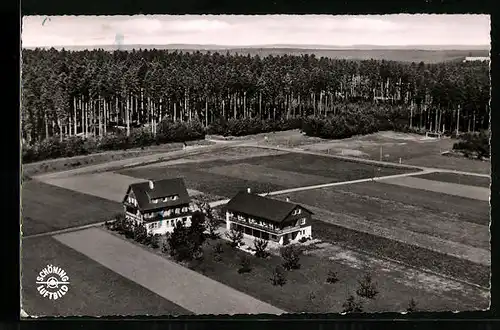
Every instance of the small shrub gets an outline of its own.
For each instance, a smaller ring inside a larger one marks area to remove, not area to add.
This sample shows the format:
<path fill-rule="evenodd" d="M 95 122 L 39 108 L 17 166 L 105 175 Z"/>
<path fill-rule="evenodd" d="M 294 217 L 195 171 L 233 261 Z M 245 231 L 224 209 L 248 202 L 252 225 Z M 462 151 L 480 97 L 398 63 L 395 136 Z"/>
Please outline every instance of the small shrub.
<path fill-rule="evenodd" d="M 160 247 L 160 235 L 156 234 L 151 237 L 151 241 L 150 244 L 153 249 L 156 249 Z"/>
<path fill-rule="evenodd" d="M 308 241 L 309 240 L 305 237 L 301 237 L 299 240 L 300 243 L 304 243 Z"/>
<path fill-rule="evenodd" d="M 240 263 L 240 268 L 238 269 L 238 273 L 247 273 L 251 271 L 251 269 L 252 271 L 250 258 L 246 255 L 242 255 L 240 258 L 239 265 Z"/>
<path fill-rule="evenodd" d="M 359 287 L 356 292 L 358 296 L 370 299 L 374 299 L 378 292 L 376 288 L 376 284 L 372 281 L 372 276 L 369 274 L 365 274 L 365 275 L 362 280 L 358 280 L 359 286 Z"/>
<path fill-rule="evenodd" d="M 414 299 L 412 297 L 409 302 L 408 306 L 406 310 L 408 312 L 416 312 L 417 310 L 417 305 Z"/>
<path fill-rule="evenodd" d="M 138 242 L 138 243 L 147 244 L 148 238 L 149 235 L 148 235 L 146 227 L 142 224 L 138 224 L 133 227 L 133 236 L 134 240 Z"/>
<path fill-rule="evenodd" d="M 257 238 L 254 240 L 255 256 L 259 258 L 267 258 L 269 255 L 269 253 L 266 249 L 268 245 L 268 242 L 269 241 Z"/>
<path fill-rule="evenodd" d="M 346 302 L 343 303 L 342 308 L 343 308 L 342 312 L 345 313 L 361 313 L 363 310 L 362 302 L 361 301 L 357 301 L 353 295 L 351 295 L 347 298 Z"/>
<path fill-rule="evenodd" d="M 338 277 L 336 272 L 332 270 L 331 269 L 328 273 L 327 277 L 326 282 L 330 284 L 333 284 L 339 281 Z"/>
<path fill-rule="evenodd" d="M 213 247 L 214 260 L 218 262 L 222 260 L 222 254 L 224 251 L 223 246 L 221 242 L 217 242 Z"/>
<path fill-rule="evenodd" d="M 241 245 L 242 244 L 243 236 L 243 232 L 234 228 L 232 228 L 227 232 L 225 233 L 226 237 L 230 240 L 229 245 L 234 248 L 235 248 Z"/>
<path fill-rule="evenodd" d="M 221 242 L 217 242 L 213 247 L 213 252 L 216 254 L 222 254 L 224 252 L 223 245 Z"/>
<path fill-rule="evenodd" d="M 280 249 L 280 254 L 283 260 L 283 267 L 287 270 L 299 269 L 300 267 L 300 262 L 299 264 L 300 259 L 301 251 L 298 247 L 294 245 L 289 245 L 291 246 L 287 246 Z"/>
<path fill-rule="evenodd" d="M 283 268 L 280 266 L 276 266 L 276 267 L 273 271 L 273 273 L 271 279 L 271 283 L 275 286 L 282 286 L 286 284 L 286 277 Z"/>

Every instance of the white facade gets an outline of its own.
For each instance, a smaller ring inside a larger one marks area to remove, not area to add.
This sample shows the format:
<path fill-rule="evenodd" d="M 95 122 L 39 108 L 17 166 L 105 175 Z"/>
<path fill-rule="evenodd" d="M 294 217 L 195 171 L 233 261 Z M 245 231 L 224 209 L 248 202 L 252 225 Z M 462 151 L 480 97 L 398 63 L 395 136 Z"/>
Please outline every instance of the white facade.
<path fill-rule="evenodd" d="M 125 216 L 128 221 L 139 223 L 144 223 L 148 234 L 157 234 L 161 235 L 173 232 L 174 227 L 176 222 L 180 221 L 184 221 L 185 226 L 189 227 L 191 224 L 191 215 L 185 215 L 174 218 L 165 219 L 156 221 L 148 222 L 144 222 L 141 217 L 130 213 L 126 212 Z"/>
<path fill-rule="evenodd" d="M 463 62 L 476 61 L 490 61 L 490 57 L 466 57 Z"/>
<path fill-rule="evenodd" d="M 288 241 L 293 243 L 298 241 L 303 238 L 312 238 L 312 226 L 310 225 L 297 229 L 299 230 L 287 231 L 286 231 L 282 234 L 277 233 L 273 234 L 279 237 L 278 244 L 283 245 L 284 241 L 284 236 L 287 235 L 294 233 L 297 233 L 297 235 L 292 241 L 291 237 Z M 233 221 L 230 220 L 230 212 L 226 212 L 226 231 L 230 231 Z M 243 233 L 244 237 L 252 239 L 254 238 L 254 236 Z M 240 225 L 241 225 L 245 226 L 239 222 L 233 222 Z M 265 230 L 263 227 L 262 229 L 258 229 L 261 230 Z"/>
<path fill-rule="evenodd" d="M 191 216 L 187 214 L 187 216 L 169 219 L 166 219 L 159 221 L 150 222 L 146 223 L 146 228 L 149 234 L 157 234 L 161 235 L 173 232 L 176 222 L 184 221 L 185 226 L 189 227 L 191 224 Z"/>

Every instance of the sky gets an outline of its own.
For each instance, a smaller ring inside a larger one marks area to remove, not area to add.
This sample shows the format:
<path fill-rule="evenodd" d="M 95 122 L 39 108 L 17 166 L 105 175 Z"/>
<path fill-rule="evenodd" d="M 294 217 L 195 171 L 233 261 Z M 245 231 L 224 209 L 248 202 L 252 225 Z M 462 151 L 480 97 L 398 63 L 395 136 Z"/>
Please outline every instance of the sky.
<path fill-rule="evenodd" d="M 127 45 L 157 45 L 180 44 L 239 46 L 272 45 L 314 45 L 337 46 L 363 45 L 398 46 L 421 45 L 490 45 L 490 15 L 390 15 L 374 16 L 290 15 L 262 15 L 258 16 L 244 15 L 185 15 L 181 16 L 161 15 L 138 15 L 136 16 L 24 16 L 22 28 L 22 47 L 79 46 L 91 46 L 120 44 Z"/>

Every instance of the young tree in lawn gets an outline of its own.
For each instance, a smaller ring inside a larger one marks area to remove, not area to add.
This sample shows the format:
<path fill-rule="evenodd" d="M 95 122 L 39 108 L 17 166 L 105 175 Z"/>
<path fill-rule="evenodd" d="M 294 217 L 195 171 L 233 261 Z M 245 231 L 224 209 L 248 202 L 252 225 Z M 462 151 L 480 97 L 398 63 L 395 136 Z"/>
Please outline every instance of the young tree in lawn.
<path fill-rule="evenodd" d="M 201 247 L 205 241 L 205 235 L 204 233 L 205 229 L 204 224 L 205 220 L 205 216 L 203 212 L 199 211 L 195 211 L 192 215 L 191 220 L 191 224 L 188 230 L 188 234 L 191 245 L 193 257 L 199 258 L 202 251 Z"/>
<path fill-rule="evenodd" d="M 193 243 L 190 239 L 189 230 L 181 221 L 177 221 L 175 225 L 173 231 L 170 236 L 167 240 L 169 247 L 169 251 L 170 255 L 178 261 L 188 261 L 192 260 L 194 248 L 193 247 Z"/>
<path fill-rule="evenodd" d="M 251 262 L 249 257 L 245 254 L 241 256 L 239 261 L 240 265 L 240 268 L 238 269 L 238 273 L 247 273 L 251 271 L 252 270 L 251 266 Z"/>
<path fill-rule="evenodd" d="M 239 246 L 242 242 L 243 238 L 243 232 L 244 231 L 233 228 L 232 228 L 227 232 L 225 233 L 226 237 L 230 240 L 230 246 L 234 248 Z"/>
<path fill-rule="evenodd" d="M 349 295 L 349 296 L 342 306 L 343 308 L 342 313 L 359 313 L 363 311 L 362 301 L 357 301 L 353 295 Z"/>
<path fill-rule="evenodd" d="M 333 284 L 339 281 L 338 277 L 336 272 L 332 270 L 329 270 L 328 273 L 327 277 L 326 282 L 330 284 Z"/>
<path fill-rule="evenodd" d="M 416 312 L 417 310 L 417 305 L 414 299 L 412 297 L 409 302 L 408 306 L 406 310 L 408 312 Z"/>
<path fill-rule="evenodd" d="M 359 287 L 356 292 L 358 296 L 370 299 L 374 299 L 378 292 L 376 288 L 376 284 L 372 281 L 372 276 L 368 273 L 364 275 L 363 279 L 358 281 L 359 285 Z"/>
<path fill-rule="evenodd" d="M 219 229 L 219 220 L 216 214 L 209 204 L 205 202 L 202 206 L 202 209 L 205 214 L 205 225 L 209 233 L 209 238 L 213 239 L 217 239 L 220 238 L 220 234 L 216 231 Z"/>
<path fill-rule="evenodd" d="M 285 273 L 282 267 L 278 265 L 278 267 L 277 265 L 273 271 L 273 273 L 271 279 L 271 283 L 275 286 L 283 286 L 287 282 L 286 278 Z"/>
<path fill-rule="evenodd" d="M 224 251 L 223 246 L 221 242 L 217 242 L 213 247 L 214 260 L 217 261 L 217 262 L 222 260 L 222 254 Z"/>
<path fill-rule="evenodd" d="M 300 267 L 300 262 L 299 264 L 301 252 L 300 248 L 294 245 L 288 245 L 290 246 L 282 247 L 280 250 L 280 254 L 283 260 L 283 266 L 286 270 L 299 269 Z"/>
<path fill-rule="evenodd" d="M 145 243 L 147 239 L 148 234 L 145 225 L 141 224 L 138 224 L 133 227 L 133 239 L 139 243 Z"/>
<path fill-rule="evenodd" d="M 269 256 L 269 252 L 266 249 L 268 245 L 268 241 L 263 239 L 255 238 L 254 240 L 255 256 L 259 258 L 266 258 Z"/>

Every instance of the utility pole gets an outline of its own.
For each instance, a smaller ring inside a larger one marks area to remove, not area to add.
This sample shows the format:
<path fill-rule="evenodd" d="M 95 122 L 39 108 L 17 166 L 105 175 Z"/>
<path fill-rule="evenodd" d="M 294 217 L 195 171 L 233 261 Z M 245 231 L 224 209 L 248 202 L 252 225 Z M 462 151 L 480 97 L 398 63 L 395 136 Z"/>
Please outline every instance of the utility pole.
<path fill-rule="evenodd" d="M 457 119 L 456 134 L 458 138 L 459 130 L 459 126 L 460 110 L 460 105 L 458 105 L 457 115 Z"/>

